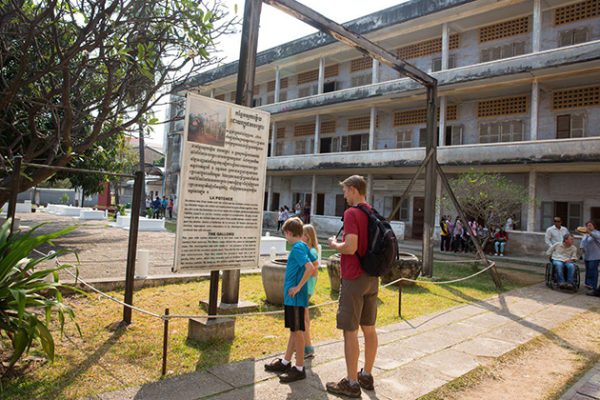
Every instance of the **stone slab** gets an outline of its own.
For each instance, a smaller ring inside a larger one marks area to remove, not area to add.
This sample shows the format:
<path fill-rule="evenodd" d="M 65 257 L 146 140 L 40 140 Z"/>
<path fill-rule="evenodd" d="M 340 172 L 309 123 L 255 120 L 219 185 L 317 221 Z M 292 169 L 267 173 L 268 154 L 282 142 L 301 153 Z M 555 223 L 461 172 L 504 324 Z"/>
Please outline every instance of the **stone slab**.
<path fill-rule="evenodd" d="M 250 301 L 242 300 L 237 303 L 238 304 L 222 303 L 220 300 L 217 305 L 218 313 L 221 314 L 239 314 L 258 311 L 258 304 Z M 208 300 L 201 300 L 199 304 L 204 311 L 208 310 Z"/>
<path fill-rule="evenodd" d="M 368 396 L 373 399 L 416 399 L 449 382 L 451 378 L 426 365 L 416 365 L 416 363 L 412 363 L 375 380 L 375 396 Z"/>
<path fill-rule="evenodd" d="M 452 349 L 448 349 L 426 356 L 414 363 L 417 365 L 426 365 L 443 373 L 453 378 L 457 378 L 465 374 L 479 366 L 480 362 L 472 355 Z"/>
<path fill-rule="evenodd" d="M 207 372 L 209 372 L 233 387 L 237 388 L 276 377 L 275 373 L 269 373 L 264 370 L 264 364 L 268 362 L 264 360 L 244 360 L 246 361 L 237 362 L 223 365 L 212 368 Z"/>
<path fill-rule="evenodd" d="M 590 397 L 594 399 L 600 399 L 600 385 L 587 381 L 589 382 L 586 383 L 577 390 L 577 393 Z"/>
<path fill-rule="evenodd" d="M 502 340 L 514 343 L 519 345 L 524 343 L 544 332 L 537 331 L 518 322 L 511 322 L 482 335 L 484 337 Z"/>
<path fill-rule="evenodd" d="M 412 361 L 425 355 L 423 351 L 399 344 L 390 344 L 392 345 L 380 346 L 378 350 L 378 354 L 375 363 L 375 367 L 386 371 L 396 369 Z"/>
<path fill-rule="evenodd" d="M 101 400 L 132 400 L 136 399 L 151 400 L 195 400 L 199 398 L 209 396 L 232 389 L 232 387 L 211 374 L 204 372 L 194 372 L 194 373 L 178 376 L 165 380 L 155 382 L 135 388 L 130 388 L 123 391 L 109 393 L 102 395 Z"/>
<path fill-rule="evenodd" d="M 341 399 L 337 397 L 331 397 L 325 392 L 309 385 L 309 381 L 316 379 L 307 375 L 307 379 L 289 384 L 282 384 L 276 379 L 271 380 L 259 383 L 255 385 L 237 389 L 209 398 L 212 400 L 244 400 L 248 399 L 267 400 L 275 399 L 300 400 L 312 399 L 316 400 Z"/>
<path fill-rule="evenodd" d="M 217 339 L 226 340 L 233 340 L 235 335 L 235 320 L 228 318 L 209 319 L 205 318 L 190 318 L 188 325 L 188 339 L 200 342 L 204 342 Z"/>
<path fill-rule="evenodd" d="M 505 341 L 491 338 L 478 337 L 462 343 L 452 349 L 476 356 L 487 357 L 498 357 L 515 348 L 516 344 Z"/>

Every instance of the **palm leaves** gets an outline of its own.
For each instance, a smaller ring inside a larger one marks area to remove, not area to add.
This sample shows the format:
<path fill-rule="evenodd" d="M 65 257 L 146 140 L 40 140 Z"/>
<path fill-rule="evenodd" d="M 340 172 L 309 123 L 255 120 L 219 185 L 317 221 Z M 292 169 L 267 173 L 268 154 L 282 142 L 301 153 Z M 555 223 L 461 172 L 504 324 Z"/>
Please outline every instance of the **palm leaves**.
<path fill-rule="evenodd" d="M 50 360 L 54 360 L 54 340 L 48 326 L 53 317 L 58 320 L 62 334 L 65 321 L 65 315 L 74 320 L 74 311 L 63 303 L 63 297 L 60 291 L 61 288 L 77 289 L 63 285 L 59 280 L 58 272 L 72 265 L 62 265 L 46 269 L 35 269 L 39 264 L 57 257 L 66 252 L 62 250 L 39 258 L 29 258 L 33 251 L 44 244 L 52 244 L 52 240 L 73 231 L 76 227 L 71 227 L 52 233 L 40 235 L 34 235 L 41 225 L 35 227 L 27 232 L 10 235 L 10 220 L 6 220 L 0 228 L 0 336 L 8 337 L 12 343 L 13 351 L 9 364 L 9 370 L 31 346 L 35 340 L 39 341 L 44 352 Z"/>

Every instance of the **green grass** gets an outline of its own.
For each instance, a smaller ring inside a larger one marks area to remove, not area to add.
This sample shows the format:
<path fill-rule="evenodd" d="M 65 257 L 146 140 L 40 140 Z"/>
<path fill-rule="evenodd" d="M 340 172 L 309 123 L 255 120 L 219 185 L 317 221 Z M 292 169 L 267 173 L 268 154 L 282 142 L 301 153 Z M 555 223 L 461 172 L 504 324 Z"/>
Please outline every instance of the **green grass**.
<path fill-rule="evenodd" d="M 54 363 L 39 364 L 22 375 L 3 382 L 5 399 L 33 399 L 44 398 L 73 399 L 121 389 L 128 386 L 139 385 L 160 379 L 163 325 L 160 320 L 133 312 L 134 323 L 126 329 L 115 328 L 122 317 L 122 306 L 94 295 L 87 297 L 73 297 L 67 300 L 74 309 L 84 337 L 78 336 L 72 324 L 67 327 L 65 336 L 61 338 L 55 328 L 57 357 Z M 172 375 L 207 369 L 220 364 L 263 356 L 284 350 L 288 332 L 284 329 L 282 315 L 263 316 L 239 318 L 236 323 L 236 337 L 232 342 L 216 341 L 204 345 L 187 341 L 187 320 L 172 320 L 169 327 L 169 370 Z M 408 287 L 403 290 L 403 317 L 409 319 L 490 297 L 497 293 L 488 274 L 482 274 L 470 280 L 447 286 L 420 286 Z M 135 294 L 133 304 L 160 314 L 169 306 L 171 314 L 204 314 L 198 307 L 199 300 L 208 298 L 209 285 L 207 280 L 193 283 L 167 285 L 139 290 Z M 315 343 L 332 339 L 341 339 L 341 333 L 335 327 L 336 304 L 311 311 L 313 339 Z M 240 298 L 258 303 L 261 311 L 280 309 L 266 303 L 260 274 L 242 276 Z M 395 287 L 382 289 L 379 295 L 378 326 L 399 322 L 397 306 L 398 291 Z M 447 280 L 468 275 L 472 272 L 471 266 L 440 264 L 435 266 L 435 278 Z M 331 291 L 326 269 L 321 269 L 315 295 L 311 300 L 314 305 L 337 298 Z M 504 291 L 530 283 L 540 278 L 524 278 L 522 273 L 518 280 L 504 279 Z M 31 354 L 40 355 L 39 349 L 33 348 Z M 110 293 L 122 299 L 122 292 Z"/>

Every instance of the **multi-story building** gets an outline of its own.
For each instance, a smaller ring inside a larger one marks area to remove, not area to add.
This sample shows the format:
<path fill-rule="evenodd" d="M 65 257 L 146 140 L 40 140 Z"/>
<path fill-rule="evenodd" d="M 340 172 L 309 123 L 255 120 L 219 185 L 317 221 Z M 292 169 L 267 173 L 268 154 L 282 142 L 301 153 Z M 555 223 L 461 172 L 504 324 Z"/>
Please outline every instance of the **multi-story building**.
<path fill-rule="evenodd" d="M 414 0 L 351 21 L 344 25 L 434 76 L 439 81 L 439 119 L 438 160 L 448 173 L 455 174 L 475 169 L 497 172 L 526 187 L 535 201 L 516 211 L 519 229 L 539 232 L 551 224 L 552 217 L 559 214 L 571 229 L 591 218 L 600 218 L 600 9 L 600 0 L 571 1 L 555 0 Z M 259 53 L 257 57 L 254 105 L 271 113 L 272 126 L 265 209 L 275 210 L 280 206 L 309 202 L 313 219 L 324 221 L 343 214 L 344 202 L 338 182 L 354 172 L 368 177 L 370 201 L 385 214 L 391 212 L 395 199 L 401 194 L 424 157 L 425 90 L 416 83 L 326 35 L 316 33 Z M 235 101 L 237 61 L 196 76 L 190 83 L 193 91 L 227 101 Z M 423 181 L 419 182 L 395 218 L 405 223 L 405 237 L 421 237 L 423 221 Z M 167 154 L 171 190 L 175 190 L 182 122 L 172 126 Z"/>

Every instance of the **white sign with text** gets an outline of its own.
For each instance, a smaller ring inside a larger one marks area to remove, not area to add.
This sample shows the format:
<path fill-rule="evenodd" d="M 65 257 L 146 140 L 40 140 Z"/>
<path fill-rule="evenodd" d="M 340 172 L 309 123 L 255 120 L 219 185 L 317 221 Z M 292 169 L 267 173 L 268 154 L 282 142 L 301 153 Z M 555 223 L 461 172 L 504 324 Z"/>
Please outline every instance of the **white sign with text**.
<path fill-rule="evenodd" d="M 174 271 L 181 269 L 219 270 L 253 268 L 258 266 L 266 172 L 266 162 L 269 134 L 270 113 L 192 94 L 187 95 L 184 135 L 182 139 L 182 158 L 179 188 L 179 206 Z"/>

